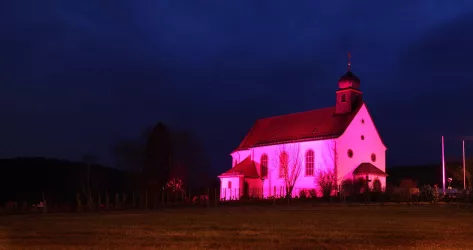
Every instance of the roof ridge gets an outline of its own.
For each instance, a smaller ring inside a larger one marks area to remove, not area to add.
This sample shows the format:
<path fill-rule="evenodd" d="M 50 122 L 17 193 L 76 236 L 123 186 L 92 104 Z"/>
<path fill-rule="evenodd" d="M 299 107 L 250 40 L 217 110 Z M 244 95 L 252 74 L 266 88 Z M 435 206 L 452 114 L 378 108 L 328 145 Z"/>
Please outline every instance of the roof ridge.
<path fill-rule="evenodd" d="M 244 138 L 240 144 L 239 144 L 238 148 L 241 148 L 246 143 L 248 139 L 251 135 L 257 125 L 258 121 L 262 120 L 260 119 L 258 120 L 256 120 L 253 124 L 253 125 L 250 129 L 246 134 Z"/>
<path fill-rule="evenodd" d="M 296 115 L 311 112 L 318 111 L 326 109 L 332 109 L 336 107 L 334 106 L 329 106 L 331 107 L 326 107 L 322 108 L 309 110 L 296 112 L 294 113 L 290 113 L 282 114 L 274 116 L 266 117 L 258 119 L 257 121 L 268 119 L 276 118 L 284 116 Z"/>
<path fill-rule="evenodd" d="M 221 177 L 225 176 L 238 175 L 242 175 L 246 177 L 253 178 L 259 178 L 259 175 L 257 170 L 257 166 L 255 162 L 251 157 L 249 154 L 245 159 L 238 163 L 234 166 L 220 175 Z"/>
<path fill-rule="evenodd" d="M 362 103 L 355 109 L 348 113 L 340 114 L 336 114 L 335 106 L 328 107 L 286 114 L 270 117 L 262 118 L 256 121 L 243 140 L 238 147 L 233 152 L 246 149 L 257 146 L 269 145 L 281 143 L 288 141 L 294 142 L 298 141 L 315 140 L 321 140 L 331 138 L 336 138 L 342 134 L 350 124 L 363 105 Z"/>

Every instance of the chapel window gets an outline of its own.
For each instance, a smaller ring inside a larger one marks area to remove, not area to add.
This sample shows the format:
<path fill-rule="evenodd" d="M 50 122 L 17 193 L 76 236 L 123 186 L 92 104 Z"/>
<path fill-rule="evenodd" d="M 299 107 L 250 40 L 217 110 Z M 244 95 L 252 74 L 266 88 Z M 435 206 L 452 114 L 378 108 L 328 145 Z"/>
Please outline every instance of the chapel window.
<path fill-rule="evenodd" d="M 313 176 L 314 174 L 314 152 L 313 150 L 309 150 L 306 152 L 305 159 L 305 175 L 308 176 Z"/>
<path fill-rule="evenodd" d="M 377 154 L 373 153 L 371 155 L 371 160 L 372 162 L 376 162 L 376 155 Z"/>
<path fill-rule="evenodd" d="M 286 175 L 287 177 L 288 171 L 289 157 L 287 153 L 286 152 L 282 152 L 279 157 L 279 178 L 284 178 Z"/>
<path fill-rule="evenodd" d="M 265 154 L 263 154 L 261 158 L 260 169 L 260 174 L 262 178 L 265 177 L 267 177 L 268 171 L 268 156 Z"/>
<path fill-rule="evenodd" d="M 354 154 L 352 149 L 349 149 L 347 152 L 348 157 L 351 158 L 353 157 L 353 153 Z"/>

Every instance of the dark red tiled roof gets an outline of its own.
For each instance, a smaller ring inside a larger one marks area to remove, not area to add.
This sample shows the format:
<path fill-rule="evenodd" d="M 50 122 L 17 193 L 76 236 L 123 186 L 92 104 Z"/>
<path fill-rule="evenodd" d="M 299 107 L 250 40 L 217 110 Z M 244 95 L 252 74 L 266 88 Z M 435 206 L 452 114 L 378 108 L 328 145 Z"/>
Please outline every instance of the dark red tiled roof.
<path fill-rule="evenodd" d="M 251 147 L 275 144 L 284 142 L 322 139 L 335 138 L 341 135 L 346 129 L 362 105 L 359 105 L 354 111 L 348 114 L 338 115 L 335 114 L 335 107 L 324 108 L 315 110 L 284 115 L 261 119 L 255 123 L 239 146 L 236 150 L 243 150 Z"/>
<path fill-rule="evenodd" d="M 353 172 L 354 175 L 364 175 L 369 174 L 381 176 L 387 176 L 387 174 L 383 171 L 378 168 L 372 164 L 370 163 L 361 163 Z"/>
<path fill-rule="evenodd" d="M 255 162 L 251 160 L 250 156 L 249 156 L 229 170 L 223 173 L 221 176 L 222 176 L 243 175 L 248 178 L 259 178 L 259 175 L 257 171 Z"/>

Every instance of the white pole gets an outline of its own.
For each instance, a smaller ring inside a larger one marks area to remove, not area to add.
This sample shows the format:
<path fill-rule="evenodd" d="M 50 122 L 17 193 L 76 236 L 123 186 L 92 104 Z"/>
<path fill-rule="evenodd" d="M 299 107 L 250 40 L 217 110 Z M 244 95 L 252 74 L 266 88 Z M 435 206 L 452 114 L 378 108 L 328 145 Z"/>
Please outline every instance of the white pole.
<path fill-rule="evenodd" d="M 444 195 L 445 193 L 445 189 L 446 191 L 445 184 L 445 163 L 444 146 L 444 136 L 442 136 L 442 187 Z"/>
<path fill-rule="evenodd" d="M 465 140 L 463 140 L 462 143 L 463 159 L 463 171 L 464 179 L 463 177 L 464 185 L 464 189 L 466 189 L 466 168 L 465 153 Z"/>

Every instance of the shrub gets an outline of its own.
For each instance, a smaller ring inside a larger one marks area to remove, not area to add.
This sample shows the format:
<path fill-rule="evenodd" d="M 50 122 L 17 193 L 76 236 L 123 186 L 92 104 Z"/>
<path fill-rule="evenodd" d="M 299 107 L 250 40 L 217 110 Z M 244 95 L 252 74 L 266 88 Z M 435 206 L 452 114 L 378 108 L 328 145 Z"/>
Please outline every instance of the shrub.
<path fill-rule="evenodd" d="M 312 198 L 316 198 L 317 197 L 316 192 L 316 190 L 314 189 L 302 189 L 299 193 L 299 197 L 302 199 Z"/>
<path fill-rule="evenodd" d="M 365 179 L 360 177 L 361 178 L 357 178 L 353 183 L 353 193 L 356 195 L 364 193 L 364 189 L 367 184 L 366 180 Z"/>
<path fill-rule="evenodd" d="M 424 185 L 421 189 L 420 193 L 422 201 L 423 200 L 429 202 L 433 202 L 434 200 L 434 192 L 433 188 L 429 185 Z"/>
<path fill-rule="evenodd" d="M 317 196 L 317 194 L 316 189 L 310 189 L 309 192 L 309 196 L 312 198 L 316 198 Z"/>
<path fill-rule="evenodd" d="M 354 190 L 354 184 L 352 179 L 346 179 L 342 181 L 342 185 L 341 186 L 342 190 L 341 190 L 345 196 L 351 196 L 353 194 Z"/>
<path fill-rule="evenodd" d="M 322 193 L 322 197 L 326 199 L 329 198 L 336 189 L 336 178 L 335 174 L 333 170 L 320 170 L 317 175 L 316 178 L 316 183 L 320 189 Z"/>
<path fill-rule="evenodd" d="M 309 194 L 308 196 L 308 191 L 304 189 L 302 189 L 301 191 L 300 189 L 299 196 L 301 199 L 305 199 L 308 198 Z"/>
<path fill-rule="evenodd" d="M 379 193 L 382 192 L 381 183 L 381 182 L 377 177 L 373 182 L 373 192 Z"/>

